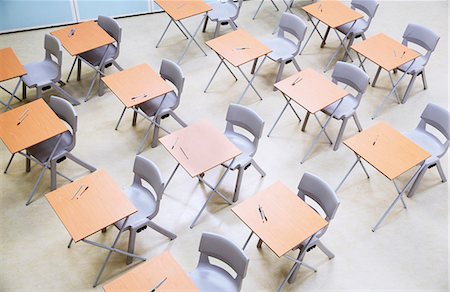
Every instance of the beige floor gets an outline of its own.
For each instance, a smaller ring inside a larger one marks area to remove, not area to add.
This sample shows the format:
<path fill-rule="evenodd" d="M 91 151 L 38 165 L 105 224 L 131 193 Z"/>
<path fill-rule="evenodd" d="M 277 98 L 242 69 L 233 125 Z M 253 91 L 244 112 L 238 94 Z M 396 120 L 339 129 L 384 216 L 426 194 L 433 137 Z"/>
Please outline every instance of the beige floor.
<path fill-rule="evenodd" d="M 394 186 L 374 169 L 369 167 L 370 180 L 366 179 L 360 167 L 354 171 L 338 194 L 341 205 L 323 241 L 337 256 L 331 261 L 317 249 L 307 254 L 305 261 L 319 269 L 316 274 L 302 267 L 294 284 L 286 286 L 286 290 L 297 291 L 376 291 L 409 290 L 448 291 L 448 183 L 441 183 L 436 168 L 428 171 L 415 197 L 406 199 L 407 211 L 397 204 L 377 232 L 373 234 L 370 229 L 394 198 Z M 25 173 L 25 160 L 17 156 L 7 174 L 0 174 L 1 197 L 0 244 L 0 291 L 69 291 L 92 290 L 92 283 L 107 252 L 82 243 L 67 249 L 69 235 L 43 196 L 49 189 L 49 175 L 45 176 L 31 205 L 25 208 L 25 201 L 41 169 L 33 165 L 31 173 Z M 424 91 L 418 78 L 406 105 L 398 105 L 390 98 L 379 118 L 371 121 L 370 116 L 390 87 L 388 75 L 383 71 L 376 88 L 369 87 L 358 110 L 362 126 L 366 128 L 380 121 L 386 121 L 401 132 L 414 128 L 425 105 L 432 102 L 448 108 L 448 3 L 444 1 L 382 1 L 367 36 L 382 32 L 400 40 L 407 23 L 414 22 L 425 25 L 440 35 L 441 39 L 427 67 L 429 89 Z M 217 199 L 210 203 L 193 231 L 188 227 L 207 195 L 207 190 L 180 170 L 166 191 L 156 222 L 177 234 L 178 238 L 172 242 L 151 230 L 140 233 L 136 245 L 136 252 L 149 258 L 169 249 L 186 271 L 194 269 L 198 258 L 198 244 L 202 232 L 210 231 L 225 235 L 239 245 L 243 244 L 249 232 L 248 228 L 230 211 L 230 207 Z M 335 153 L 323 137 L 309 159 L 303 165 L 299 163 L 319 128 L 313 120 L 304 134 L 294 115 L 287 111 L 270 138 L 263 136 L 256 159 L 268 175 L 262 180 L 253 168 L 244 174 L 240 202 L 280 179 L 294 192 L 304 171 L 317 174 L 335 187 L 353 162 L 355 156 L 344 145 Z M 118 132 L 113 130 L 123 106 L 109 90 L 101 97 L 95 96 L 88 102 L 76 107 L 79 117 L 79 129 L 75 154 L 100 169 L 106 169 L 122 187 L 130 184 L 132 177 L 131 169 L 136 150 L 149 124 L 140 119 L 136 128 L 131 126 L 131 112 L 127 112 Z M 245 84 L 241 76 L 237 82 L 222 68 L 206 94 L 202 92 L 219 59 L 208 48 L 206 57 L 193 45 L 181 64 L 187 79 L 178 113 L 188 123 L 201 119 L 209 119 L 218 129 L 223 129 L 227 106 L 239 97 Z M 176 60 L 186 43 L 179 32 L 172 26 L 160 48 L 155 49 L 155 44 L 168 20 L 163 13 L 120 19 L 119 23 L 124 29 L 119 63 L 126 68 L 145 62 L 157 71 L 162 58 Z M 292 266 L 288 260 L 278 258 L 266 247 L 258 251 L 254 238 L 246 250 L 250 263 L 242 290 L 275 290 Z M 261 102 L 251 90 L 242 103 L 258 112 L 266 122 L 264 133 L 268 132 L 284 103 L 280 93 L 271 91 L 277 68 L 276 64 L 268 60 L 254 82 L 264 98 Z M 52 28 L 0 36 L 0 47 L 12 47 L 23 64 L 43 59 L 43 36 Z M 238 24 L 261 40 L 269 37 L 280 16 L 268 2 L 264 4 L 256 20 L 251 18 L 259 2 L 249 1 L 244 3 Z M 322 70 L 338 43 L 336 36 L 331 33 L 325 49 L 319 49 L 319 40 L 315 34 L 302 56 L 296 57 L 301 67 Z M 142 155 L 156 162 L 166 179 L 176 164 L 161 145 L 153 149 L 148 144 Z M 64 88 L 81 101 L 89 85 L 93 70 L 84 67 L 82 81 L 71 80 Z M 123 255 L 113 255 L 103 277 L 103 284 L 127 269 Z M 58 165 L 59 170 L 75 178 L 83 177 L 88 172 L 68 160 Z M 99 242 L 110 243 L 117 233 L 114 227 L 105 234 L 91 236 Z M 221 191 L 232 194 L 236 172 L 224 181 Z M 10 155 L 5 146 L 0 144 L 1 168 L 5 167 Z M 67 76 L 73 58 L 64 52 L 63 78 Z M 207 32 L 197 37 L 202 43 L 212 37 L 213 29 L 211 24 Z M 334 138 L 341 123 L 333 122 L 328 131 Z M 307 2 L 295 2 L 294 12 L 305 19 L 300 7 Z M 344 138 L 356 134 L 356 127 L 350 122 Z M 220 170 L 216 169 L 206 175 L 211 182 L 219 176 Z M 166 119 L 163 123 L 173 130 L 180 127 L 172 120 Z M 367 62 L 368 73 L 373 77 L 377 67 Z M 186 23 L 192 30 L 200 19 L 195 17 Z M 119 248 L 127 248 L 127 234 L 119 242 Z M 448 154 L 443 159 L 444 172 L 448 175 Z M 296 69 L 288 65 L 284 77 L 294 73 Z M 402 184 L 408 180 L 410 173 L 401 177 Z M 13 82 L 1 84 L 11 89 Z M 33 100 L 34 92 L 30 90 L 29 101 Z M 2 92 L 0 98 L 4 100 L 8 97 Z M 59 179 L 59 186 L 68 183 Z M 303 116 L 304 110 L 297 108 Z M 404 91 L 406 83 L 399 90 Z"/>

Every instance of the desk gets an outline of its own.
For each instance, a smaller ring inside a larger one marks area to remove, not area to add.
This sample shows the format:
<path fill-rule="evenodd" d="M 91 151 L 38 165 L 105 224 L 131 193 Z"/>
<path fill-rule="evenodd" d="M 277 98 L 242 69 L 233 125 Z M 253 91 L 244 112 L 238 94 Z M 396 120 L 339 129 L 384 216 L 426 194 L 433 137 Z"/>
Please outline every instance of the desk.
<path fill-rule="evenodd" d="M 374 87 L 382 68 L 388 72 L 393 88 L 383 100 L 376 109 L 372 117 L 373 120 L 380 112 L 388 98 L 394 93 L 397 99 L 398 103 L 402 102 L 399 97 L 396 89 L 401 81 L 407 74 L 406 73 L 413 64 L 415 59 L 421 55 L 417 52 L 410 49 L 399 42 L 389 37 L 382 33 L 381 33 L 362 41 L 363 42 L 350 46 L 357 54 L 361 66 L 365 70 L 363 63 L 367 58 L 377 65 L 379 66 L 371 87 Z M 413 61 L 398 81 L 394 84 L 392 76 L 389 72 L 410 61 Z M 361 54 L 365 58 L 361 61 Z"/>
<path fill-rule="evenodd" d="M 404 208 L 407 209 L 402 197 L 405 191 L 416 178 L 422 168 L 422 164 L 431 155 L 402 134 L 385 123 L 380 123 L 368 129 L 367 129 L 342 142 L 353 151 L 357 158 L 355 162 L 336 189 L 336 191 L 340 188 L 357 163 L 360 163 L 368 178 L 370 178 L 361 161 L 361 158 L 371 165 L 386 177 L 393 182 L 398 194 L 395 199 L 373 228 L 372 231 L 375 231 L 386 216 L 391 210 L 398 200 L 401 200 Z M 405 186 L 404 188 L 400 190 L 394 180 L 402 174 L 420 164 L 421 165 Z"/>
<path fill-rule="evenodd" d="M 102 170 L 90 174 L 85 177 L 51 192 L 46 195 L 47 200 L 71 236 L 71 240 L 68 246 L 69 249 L 72 241 L 78 242 L 81 241 L 102 248 L 110 250 L 95 281 L 94 286 L 95 288 L 112 253 L 115 252 L 145 260 L 146 259 L 115 248 L 115 247 L 126 223 L 129 216 L 138 211 L 106 171 Z M 91 241 L 85 238 L 125 218 L 125 220 L 112 246 L 110 247 Z"/>
<path fill-rule="evenodd" d="M 300 122 L 301 122 L 300 118 L 292 106 L 291 102 L 292 100 L 305 109 L 307 113 L 301 130 L 304 131 L 310 115 L 312 113 L 318 122 L 321 128 L 319 133 L 314 140 L 301 162 L 302 164 L 310 154 L 312 150 L 317 143 L 323 132 L 332 145 L 332 142 L 325 130 L 326 127 L 331 120 L 335 112 L 338 108 L 344 97 L 348 95 L 346 91 L 329 80 L 322 74 L 308 68 L 297 73 L 273 85 L 283 94 L 286 101 L 286 104 L 276 120 L 268 134 L 268 138 L 288 106 L 289 105 L 296 115 Z M 317 117 L 315 113 L 340 100 L 339 104 L 323 125 Z"/>
<path fill-rule="evenodd" d="M 159 255 L 134 268 L 130 271 L 107 284 L 103 288 L 105 292 L 136 291 L 144 291 L 146 292 L 151 291 L 163 280 L 167 278 L 160 287 L 154 290 L 161 291 L 200 291 L 182 268 L 168 250 Z"/>
<path fill-rule="evenodd" d="M 68 26 L 50 33 L 58 39 L 71 56 L 75 56 L 75 59 L 70 70 L 68 79 L 66 81 L 67 83 L 77 60 L 82 61 L 97 72 L 93 79 L 85 99 L 87 101 L 98 74 L 104 76 L 104 73 L 81 57 L 80 54 L 84 53 L 91 50 L 112 44 L 116 41 L 94 21 L 88 21 Z M 105 52 L 101 61 L 100 64 L 103 64 L 108 47 L 106 47 Z M 80 80 L 80 76 L 78 73 L 77 80 Z M 79 69 L 81 68 L 81 63 L 79 63 Z"/>
<path fill-rule="evenodd" d="M 211 6 L 200 0 L 154 0 L 168 15 L 171 18 L 168 24 L 158 42 L 156 46 L 157 49 L 161 42 L 171 23 L 173 22 L 189 41 L 184 49 L 177 62 L 178 65 L 183 58 L 188 49 L 193 41 L 197 45 L 206 57 L 206 53 L 195 39 L 195 37 L 206 18 L 208 11 L 212 10 Z M 204 14 L 201 21 L 192 35 L 182 22 L 185 19 L 194 16 L 199 15 Z"/>
<path fill-rule="evenodd" d="M 243 248 L 244 250 L 253 234 L 255 234 L 279 257 L 285 256 L 288 259 L 296 261 L 297 260 L 285 254 L 290 251 L 325 227 L 329 223 L 282 183 L 277 182 L 231 209 L 234 214 L 246 225 L 252 230 Z M 263 220 L 259 210 L 260 207 L 267 220 Z M 306 253 L 306 250 L 301 251 Z M 308 266 L 304 263 L 301 264 Z"/>
<path fill-rule="evenodd" d="M 151 122 L 150 126 L 143 139 L 139 148 L 138 153 L 142 151 L 145 142 L 153 125 L 162 129 L 168 133 L 171 133 L 156 123 L 155 118 L 151 119 L 143 112 L 139 111 L 137 107 L 138 105 L 155 98 L 164 95 L 164 97 L 161 102 L 160 108 L 164 101 L 165 95 L 173 90 L 163 79 L 146 64 L 142 64 L 102 78 L 103 82 L 108 86 L 117 97 L 124 105 L 124 109 L 116 125 L 115 129 L 116 131 L 122 119 L 126 109 L 131 108 L 136 112 Z M 159 107 L 155 115 L 156 117 L 159 111 Z"/>
<path fill-rule="evenodd" d="M 41 163 L 22 151 L 28 148 L 69 130 L 60 119 L 42 99 L 39 99 L 4 113 L 0 114 L 0 138 L 6 146 L 12 155 L 5 170 L 5 174 L 14 156 L 18 153 L 42 165 Z M 49 165 L 61 140 L 61 135 L 49 157 L 49 158 L 44 164 L 38 179 L 29 195 L 26 205 L 29 205 L 35 193 L 37 187 L 41 180 L 46 169 L 50 167 Z M 57 183 L 52 181 L 52 185 Z"/>
<path fill-rule="evenodd" d="M 242 152 L 233 144 L 226 137 L 207 121 L 199 121 L 164 137 L 160 138 L 160 142 L 175 159 L 178 164 L 170 176 L 165 186 L 167 187 L 179 166 L 181 165 L 188 173 L 192 178 L 196 177 L 213 191 L 211 193 L 194 220 L 190 226 L 192 229 L 199 217 L 214 194 L 218 195 L 229 204 L 233 203 L 217 190 L 221 183 L 228 172 L 234 160 Z M 203 178 L 203 173 L 230 160 L 226 170 L 214 187 Z"/>
<path fill-rule="evenodd" d="M 348 7 L 339 1 L 321 1 L 302 7 L 302 8 L 307 14 L 309 19 L 314 27 L 300 53 L 301 54 L 315 31 L 318 33 L 322 40 L 321 49 L 325 45 L 325 41 L 331 28 L 334 30 L 340 42 L 340 44 L 323 71 L 327 71 L 331 63 L 336 57 L 341 47 L 343 47 L 347 54 L 349 53 L 344 43 L 344 41 L 349 35 L 357 19 L 364 18 L 361 14 Z M 349 22 L 353 22 L 344 38 L 341 38 L 336 28 Z M 323 38 L 318 29 L 318 24 L 321 22 L 328 26 L 324 36 Z M 316 24 L 313 20 L 312 17 L 317 19 Z"/>
<path fill-rule="evenodd" d="M 14 52 L 11 48 L 0 49 L 0 82 L 6 81 L 15 78 L 20 77 L 28 73 L 27 72 L 20 62 Z M 19 87 L 21 79 L 19 79 L 12 93 L 8 90 L 1 86 L 0 87 L 2 89 L 10 95 L 9 100 L 5 103 L 0 100 L 0 103 L 5 106 L 4 112 L 11 108 L 10 104 L 14 97 L 20 101 L 22 100 L 16 96 L 16 92 Z"/>
<path fill-rule="evenodd" d="M 220 63 L 219 64 L 207 85 L 204 91 L 205 93 L 222 64 L 224 64 L 229 71 L 237 81 L 236 77 L 225 62 L 227 61 L 239 70 L 248 83 L 243 93 L 237 102 L 239 105 L 250 85 L 261 100 L 262 98 L 252 83 L 262 65 L 267 57 L 267 54 L 273 51 L 241 28 L 237 30 L 229 33 L 206 42 L 207 45 L 217 54 L 220 59 Z M 250 80 L 239 67 L 247 63 L 255 60 L 263 56 L 265 56 L 257 69 L 253 74 L 253 76 Z"/>

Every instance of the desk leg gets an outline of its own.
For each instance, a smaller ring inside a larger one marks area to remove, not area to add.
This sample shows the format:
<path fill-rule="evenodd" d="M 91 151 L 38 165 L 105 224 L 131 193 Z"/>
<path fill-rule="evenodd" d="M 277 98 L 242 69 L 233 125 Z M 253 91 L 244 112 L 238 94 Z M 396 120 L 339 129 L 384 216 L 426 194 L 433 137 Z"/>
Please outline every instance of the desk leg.
<path fill-rule="evenodd" d="M 199 180 L 206 184 L 208 187 L 212 189 L 212 191 L 208 198 L 190 226 L 191 230 L 192 229 L 198 220 L 201 214 L 204 210 L 214 194 L 218 195 L 225 201 L 230 205 L 233 203 L 230 201 L 222 194 L 217 190 L 226 175 L 230 169 L 235 159 L 234 157 L 226 169 L 226 170 L 222 176 L 219 180 L 215 187 L 213 187 L 206 181 L 200 176 L 198 176 Z"/>
<path fill-rule="evenodd" d="M 163 194 L 165 190 L 169 184 L 177 170 L 180 165 L 179 162 L 177 165 L 170 176 L 164 187 L 163 192 Z"/>
<path fill-rule="evenodd" d="M 22 100 L 20 99 L 15 95 L 18 89 L 21 82 L 21 81 L 20 77 L 19 80 L 16 85 L 12 93 L 11 93 L 7 90 L 4 88 L 0 86 L 0 88 L 1 88 L 8 93 L 12 94 L 11 95 L 7 103 L 5 104 L 3 102 L 1 103 L 5 105 L 5 107 L 4 111 L 5 113 L 8 109 L 12 109 L 11 108 L 10 104 L 14 98 L 18 99 L 20 101 Z"/>
<path fill-rule="evenodd" d="M 237 78 L 226 63 L 223 57 L 222 57 L 218 54 L 217 54 L 220 60 L 221 60 L 218 66 L 212 76 L 204 90 L 204 92 L 205 94 L 210 85 L 212 81 L 216 75 L 221 65 L 224 64 L 228 70 L 232 75 L 235 79 L 236 81 L 238 80 Z"/>
<path fill-rule="evenodd" d="M 245 249 L 254 233 L 252 230 L 244 245 L 242 249 L 245 250 Z"/>
<path fill-rule="evenodd" d="M 395 89 L 394 92 L 394 94 L 396 98 L 398 104 L 402 103 L 401 102 L 401 101 L 398 94 L 397 90 Z M 388 72 L 388 73 L 392 87 L 395 88 L 395 84 L 394 83 L 391 72 Z"/>
<path fill-rule="evenodd" d="M 336 57 L 339 52 L 340 48 L 343 47 L 351 61 L 353 62 L 353 59 L 352 59 L 348 50 L 344 43 L 345 39 L 350 35 L 352 29 L 356 22 L 356 19 L 352 24 L 350 28 L 349 27 L 349 31 L 342 40 L 339 35 L 339 34 L 336 29 L 333 29 L 338 37 L 339 41 L 340 39 L 340 44 L 324 69 L 324 73 L 327 72 L 331 63 Z M 330 28 L 329 26 L 327 31 L 327 33 Z M 326 40 L 326 37 L 325 38 Z"/>
<path fill-rule="evenodd" d="M 317 32 L 322 40 L 325 41 L 325 40 L 320 33 L 318 29 L 318 26 L 320 22 L 319 19 L 315 24 L 314 22 L 309 14 L 307 14 L 309 19 L 313 25 L 313 29 L 310 34 L 305 43 L 303 46 L 303 47 L 299 53 L 299 55 L 301 55 L 306 46 L 310 40 L 314 32 L 314 31 L 318 31 Z"/>
<path fill-rule="evenodd" d="M 179 24 L 185 29 L 187 33 L 190 37 L 190 39 L 187 44 L 183 52 L 179 58 L 177 62 L 177 64 L 181 64 L 180 63 L 186 53 L 192 42 L 195 42 L 196 44 L 204 54 L 206 56 L 207 56 L 206 52 L 205 52 L 195 39 L 195 37 L 200 29 L 207 16 L 207 14 L 205 13 L 202 19 L 202 20 L 197 27 L 193 35 L 191 35 L 184 25 L 183 25 L 181 21 L 179 21 Z"/>
<path fill-rule="evenodd" d="M 86 60 L 85 63 L 89 64 L 92 69 L 93 67 L 95 71 L 96 69 L 96 73 L 92 80 L 88 91 L 85 98 L 84 102 L 88 101 L 89 99 L 89 97 L 96 79 L 97 79 L 97 76 L 102 75 L 100 76 L 105 76 L 104 72 L 103 72 L 99 69 L 102 68 L 104 65 L 106 54 L 108 50 L 109 46 L 110 45 L 107 45 L 104 53 L 98 67 L 100 68 L 96 68 L 88 63 Z M 99 79 L 99 87 L 100 89 L 102 85 L 101 84 L 102 82 L 100 78 Z M 82 60 L 84 59 L 82 58 L 78 57 Z M 100 93 L 103 94 L 103 92 Z"/>
<path fill-rule="evenodd" d="M 367 72 L 363 64 L 367 59 L 365 56 L 364 60 L 362 60 L 360 55 L 357 51 L 356 54 L 360 63 L 361 64 L 357 67 L 364 69 L 363 70 L 366 74 Z M 370 82 L 369 83 L 370 85 Z"/>
<path fill-rule="evenodd" d="M 356 160 L 350 169 L 339 184 L 335 190 L 336 193 L 340 188 L 349 175 L 352 171 L 356 165 L 356 164 L 360 163 L 360 164 L 364 171 L 368 179 L 370 178 L 370 177 L 367 171 L 362 163 L 361 158 L 359 155 L 355 154 L 357 158 Z"/>
<path fill-rule="evenodd" d="M 240 67 L 238 67 L 239 70 L 244 77 L 246 79 L 248 83 L 241 96 L 237 102 L 237 104 L 240 104 L 245 94 L 249 88 L 251 86 L 260 99 L 261 100 L 263 99 L 255 88 L 252 83 L 256 76 L 258 72 L 264 63 L 267 57 L 267 55 L 265 55 L 258 67 L 256 71 L 254 73 L 251 79 L 249 80 Z"/>
<path fill-rule="evenodd" d="M 173 21 L 173 20 L 171 17 L 170 20 L 164 31 L 156 45 L 156 47 L 157 49 L 160 44 L 162 40 L 170 25 Z"/>
<path fill-rule="evenodd" d="M 301 121 L 301 119 L 293 107 L 291 103 L 291 100 L 293 99 L 288 98 L 283 92 L 283 96 L 286 100 L 286 104 L 276 120 L 268 134 L 267 137 L 269 137 L 271 133 L 280 119 L 287 107 L 289 105 L 297 117 L 300 123 Z"/>

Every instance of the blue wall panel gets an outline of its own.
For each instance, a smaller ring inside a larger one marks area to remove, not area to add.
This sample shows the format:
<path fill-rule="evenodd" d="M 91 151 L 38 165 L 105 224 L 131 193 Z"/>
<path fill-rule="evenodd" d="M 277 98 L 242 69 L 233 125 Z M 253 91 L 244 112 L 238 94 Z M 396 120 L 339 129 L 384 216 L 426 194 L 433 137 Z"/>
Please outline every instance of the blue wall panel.
<path fill-rule="evenodd" d="M 121 0 L 77 0 L 79 16 L 80 16 L 80 20 L 92 19 L 96 19 L 99 15 L 116 16 L 120 16 L 134 14 L 144 13 L 149 12 L 147 0 L 131 0 L 127 1 Z"/>

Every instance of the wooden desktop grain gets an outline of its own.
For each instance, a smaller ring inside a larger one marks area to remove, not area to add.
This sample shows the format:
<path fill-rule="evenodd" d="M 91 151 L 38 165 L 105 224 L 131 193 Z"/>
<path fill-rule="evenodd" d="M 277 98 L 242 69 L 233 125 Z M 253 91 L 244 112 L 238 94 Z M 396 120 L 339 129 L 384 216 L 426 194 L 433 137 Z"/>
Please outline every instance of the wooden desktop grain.
<path fill-rule="evenodd" d="M 237 147 L 226 138 L 223 134 L 207 121 L 203 120 L 190 125 L 161 138 L 160 141 L 165 148 L 190 175 L 194 177 L 238 156 L 241 152 Z"/>
<path fill-rule="evenodd" d="M 212 7 L 203 1 L 199 0 L 154 0 L 173 20 L 177 21 L 207 12 L 213 9 Z"/>
<path fill-rule="evenodd" d="M 332 82 L 322 74 L 308 68 L 296 73 L 293 75 L 275 84 L 274 86 L 287 96 L 292 99 L 310 113 L 315 113 L 320 110 L 348 95 L 348 92 Z M 291 85 L 297 80 L 298 81 L 295 85 Z"/>
<path fill-rule="evenodd" d="M 206 43 L 209 47 L 228 61 L 234 66 L 237 67 L 265 55 L 270 53 L 272 50 L 266 46 L 243 29 L 239 29 L 208 41 Z M 246 49 L 239 49 L 244 48 Z"/>
<path fill-rule="evenodd" d="M 131 203 L 118 185 L 114 181 L 105 170 L 100 170 L 74 182 L 61 187 L 45 195 L 48 201 L 59 218 L 75 242 L 77 242 L 126 217 L 136 212 L 136 207 Z M 90 187 L 78 198 L 72 198 L 81 185 Z"/>
<path fill-rule="evenodd" d="M 341 1 L 321 1 L 302 7 L 302 9 L 325 24 L 332 28 L 335 28 L 344 24 L 354 21 L 364 17 L 361 14 L 340 2 Z"/>
<path fill-rule="evenodd" d="M 0 82 L 8 80 L 25 75 L 26 71 L 11 48 L 0 49 Z"/>
<path fill-rule="evenodd" d="M 279 257 L 284 255 L 324 227 L 329 223 L 282 183 L 277 182 L 268 188 L 253 196 L 231 209 L 261 240 Z M 267 218 L 267 222 L 263 222 L 258 209 L 261 206 Z"/>
<path fill-rule="evenodd" d="M 127 108 L 140 104 L 144 102 L 165 94 L 173 90 L 171 86 L 167 83 L 154 71 L 146 64 L 141 64 L 136 66 L 102 78 L 102 80 L 113 92 Z M 133 97 L 143 96 L 146 95 L 145 97 L 133 99 Z"/>
<path fill-rule="evenodd" d="M 59 39 L 64 48 L 68 51 L 70 55 L 75 56 L 80 54 L 115 42 L 115 40 L 94 21 L 87 21 L 89 22 L 84 22 L 73 25 L 67 26 L 61 29 L 51 32 L 52 35 Z M 73 28 L 75 31 L 73 35 L 69 36 L 70 32 Z"/>
<path fill-rule="evenodd" d="M 103 288 L 105 292 L 117 292 L 121 291 L 148 292 L 158 284 L 162 280 L 167 277 L 167 280 L 155 291 L 200 291 L 182 268 L 168 251 L 166 251 L 161 254 L 135 267 L 128 272 L 105 285 Z"/>
<path fill-rule="evenodd" d="M 382 33 L 380 33 L 359 43 L 351 46 L 352 49 L 384 69 L 390 71 L 420 56 L 419 53 L 403 45 L 399 42 Z"/>
<path fill-rule="evenodd" d="M 11 153 L 16 153 L 64 132 L 69 129 L 64 124 L 45 102 L 43 99 L 39 99 L 14 109 L 0 114 L 0 138 Z M 18 124 L 20 117 L 27 115 L 19 125 Z"/>
<path fill-rule="evenodd" d="M 419 146 L 386 123 L 382 122 L 372 127 L 365 130 L 348 139 L 343 142 L 348 147 L 389 179 L 392 180 L 404 173 L 428 158 L 430 154 Z"/>

